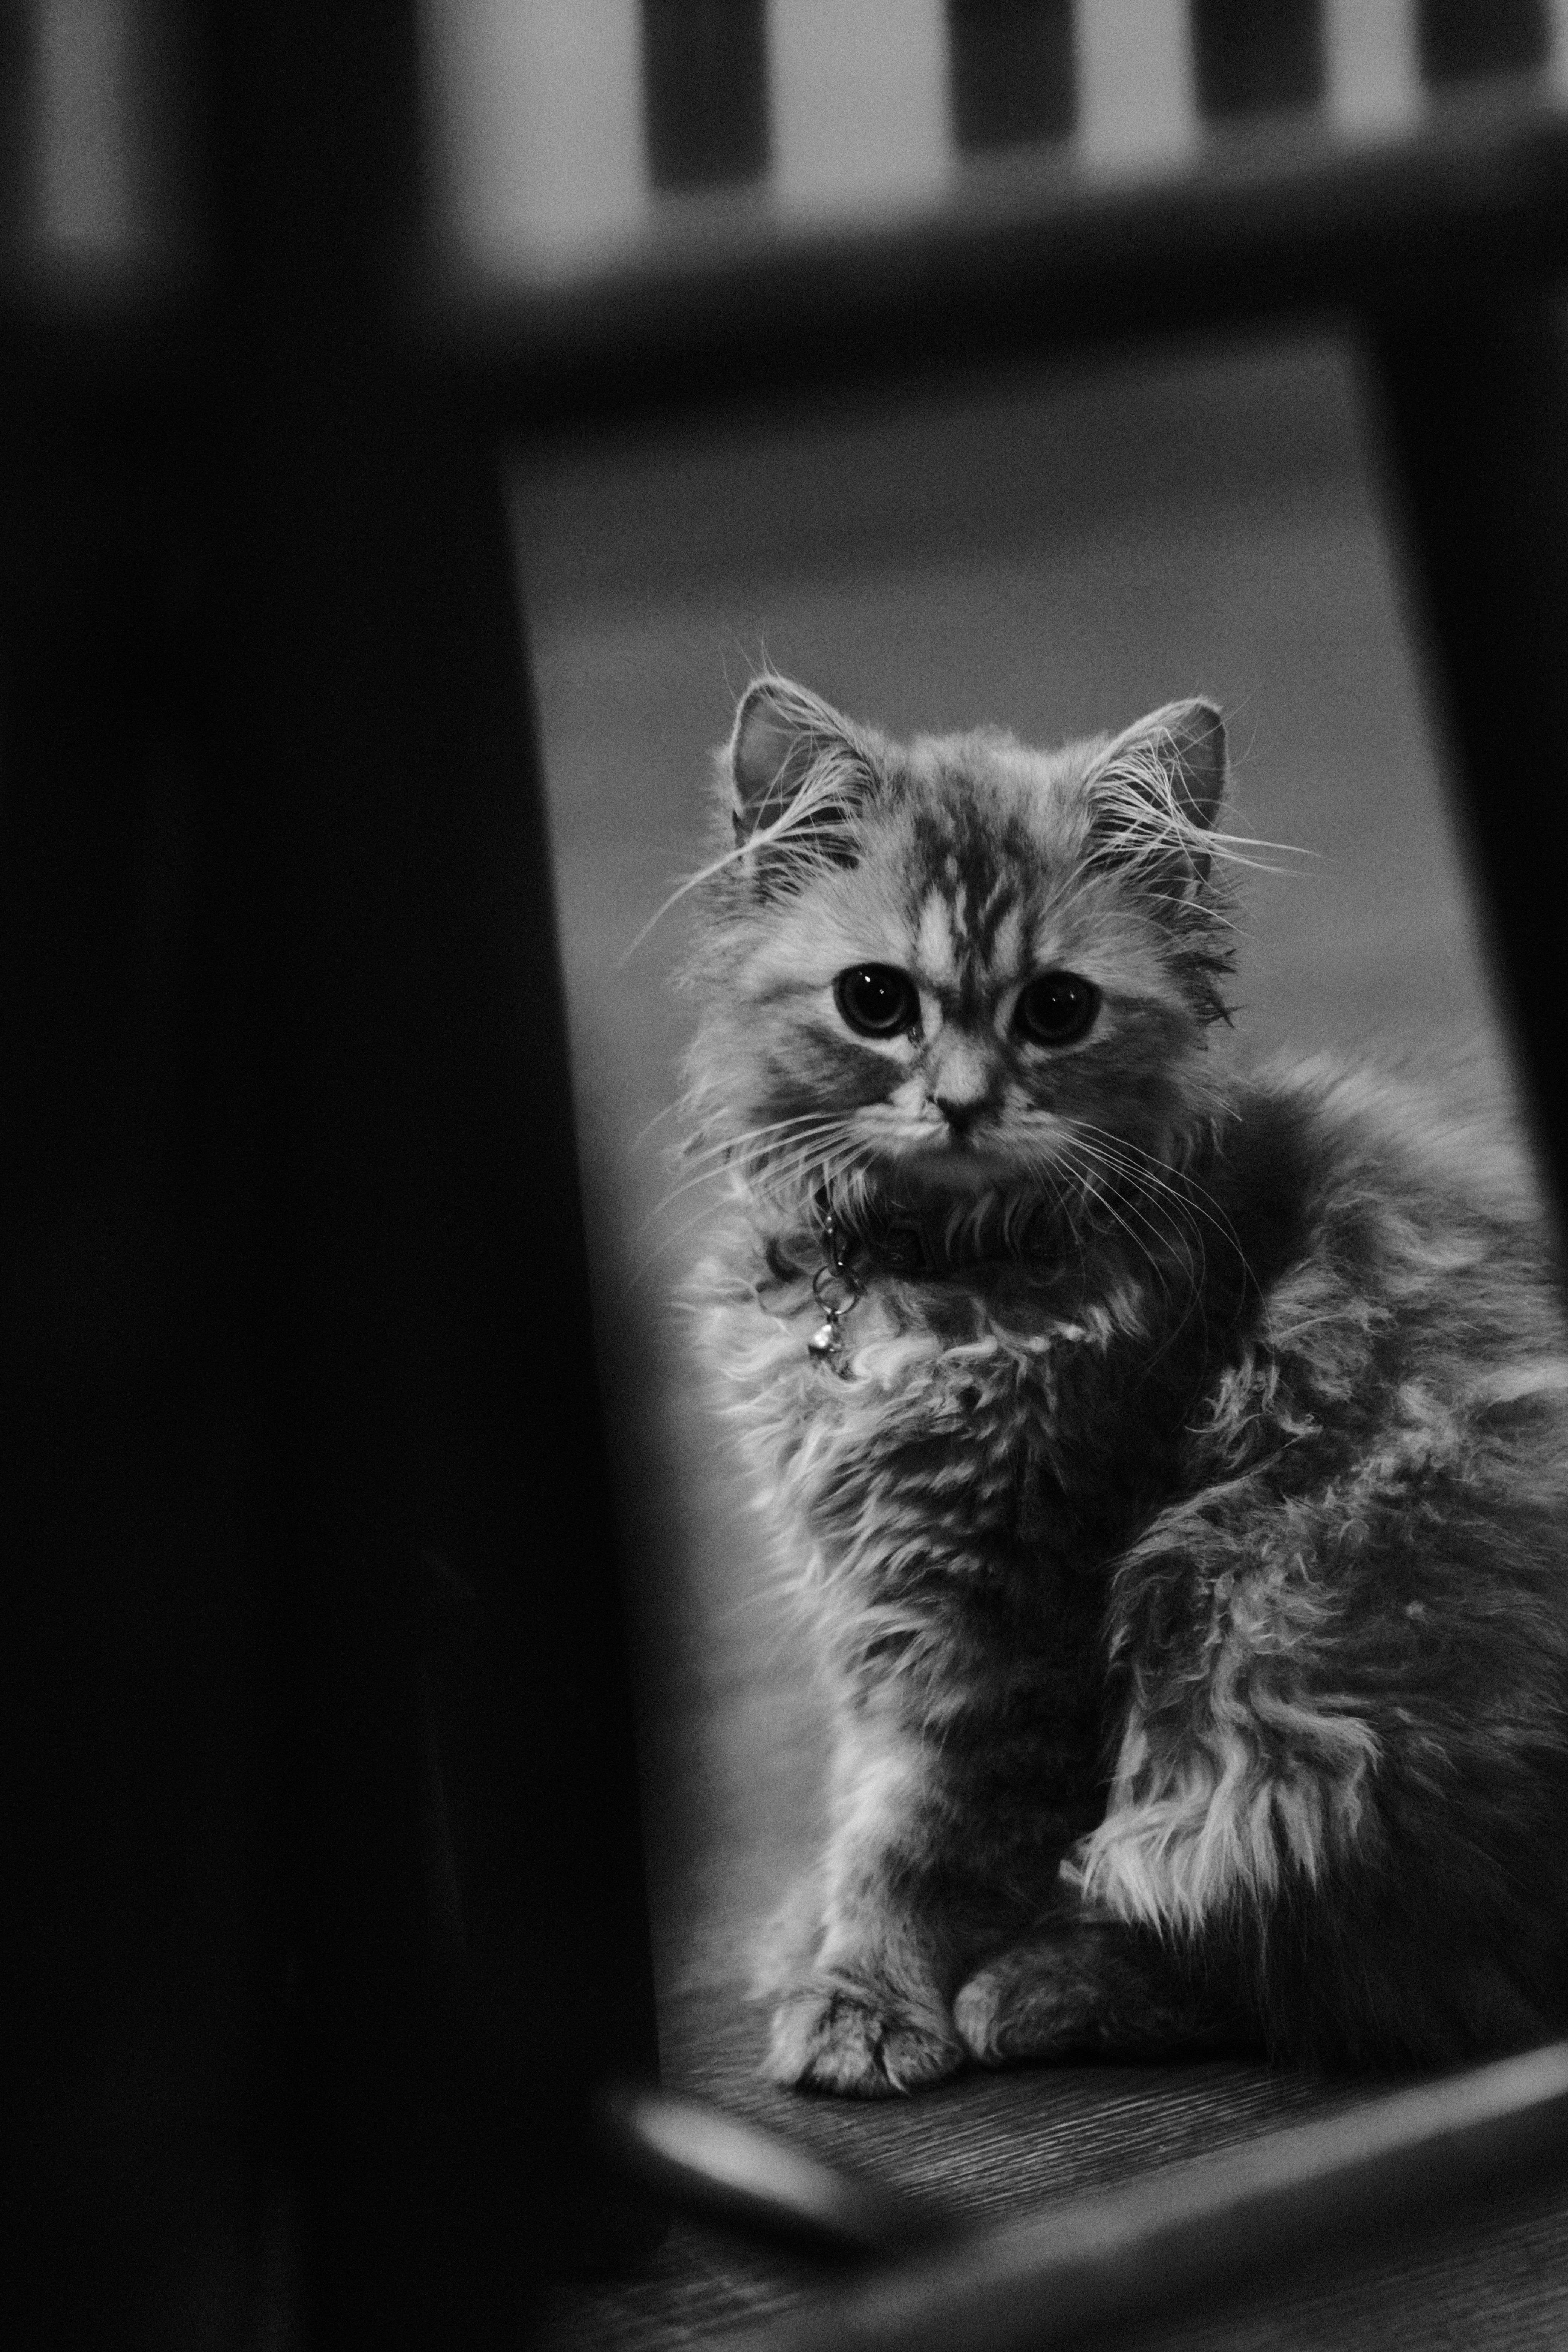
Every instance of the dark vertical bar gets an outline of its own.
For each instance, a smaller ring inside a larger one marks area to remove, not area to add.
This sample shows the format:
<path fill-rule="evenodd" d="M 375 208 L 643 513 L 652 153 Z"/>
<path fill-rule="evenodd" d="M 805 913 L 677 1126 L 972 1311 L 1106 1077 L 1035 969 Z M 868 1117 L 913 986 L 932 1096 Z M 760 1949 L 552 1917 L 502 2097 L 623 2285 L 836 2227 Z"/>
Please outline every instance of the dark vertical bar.
<path fill-rule="evenodd" d="M 1190 0 L 1194 66 L 1200 110 L 1207 118 L 1224 118 L 1281 107 L 1321 103 L 1327 84 L 1320 0 Z"/>
<path fill-rule="evenodd" d="M 1540 1135 L 1561 1200 L 1568 1200 L 1568 1088 L 1564 1086 L 1561 1009 L 1562 875 L 1568 870 L 1568 799 L 1559 708 L 1568 625 L 1568 381 L 1557 318 L 1548 298 L 1525 294 L 1485 304 L 1472 299 L 1379 322 L 1369 336 L 1384 418 L 1388 465 L 1411 562 L 1419 621 L 1426 624 L 1462 789 L 1462 810 L 1491 921 L 1492 942 L 1531 1081 Z"/>
<path fill-rule="evenodd" d="M 22 0 L 0 0 L 0 261 L 20 247 L 30 226 L 29 147 L 34 36 L 32 14 Z"/>
<path fill-rule="evenodd" d="M 292 2143 L 310 2340 L 388 2346 L 515 2344 L 536 2275 L 567 2260 L 606 2260 L 648 2235 L 647 2212 L 616 2207 L 578 2143 L 595 2079 L 655 2070 L 651 1987 L 626 1685 L 594 1360 L 550 883 L 497 455 L 487 425 L 404 371 L 384 310 L 385 267 L 414 215 L 414 9 L 226 0 L 205 14 L 222 292 L 214 438 L 211 759 L 223 814 L 216 850 L 229 925 L 224 989 L 249 1182 L 249 1303 L 262 1402 L 263 1523 L 274 1570 L 281 1846 L 289 1874 L 299 1973 Z M 461 1674 L 429 1657 L 417 1608 L 427 1551 L 473 1596 L 476 1655 Z"/>
<path fill-rule="evenodd" d="M 744 183 L 766 173 L 769 155 L 764 0 L 642 0 L 645 131 L 650 179 L 656 189 L 673 191 Z"/>
<path fill-rule="evenodd" d="M 6 1793 L 4 2108 L 8 2155 L 0 2335 L 9 2343 L 203 2348 L 244 2341 L 252 2328 L 276 2146 L 269 2085 L 281 2045 L 283 1969 L 262 1770 L 268 1704 L 259 1636 L 264 1580 L 254 1506 L 253 1389 L 232 1277 L 236 1217 L 221 1083 L 224 1046 L 208 1026 L 212 908 L 202 879 L 205 782 L 193 674 L 200 623 L 188 422 L 79 394 L 38 404 L 0 395 L 0 1505 L 6 1612 L 0 1666 L 0 1769 Z"/>
<path fill-rule="evenodd" d="M 948 0 L 947 16 L 952 108 L 955 141 L 963 152 L 973 152 L 1068 136 L 1074 127 L 1077 113 L 1071 0 Z"/>
<path fill-rule="evenodd" d="M 487 427 L 404 373 L 384 313 L 385 270 L 414 209 L 413 11 L 360 0 L 334 11 L 246 0 L 197 16 L 212 266 L 195 391 L 27 399 L 23 369 L 0 381 L 0 1442 L 8 1612 L 0 1709 L 8 1804 L 5 2115 L 23 2179 L 8 2183 L 6 2289 L 32 2302 L 5 2341 L 194 2348 L 279 2336 L 261 2309 L 264 2240 L 290 2242 L 305 2343 L 516 2345 L 541 2273 L 646 2244 L 658 2216 L 616 2198 L 587 2151 L 586 2106 L 600 2074 L 652 2074 L 656 2054 L 627 1695 L 589 1318 L 550 885 L 497 457 Z M 437 1657 L 419 1619 L 426 1552 L 450 1559 L 478 1628 L 469 1662 Z"/>
<path fill-rule="evenodd" d="M 1421 72 L 1426 82 L 1437 86 L 1498 72 L 1523 70 L 1543 64 L 1549 53 L 1551 30 L 1545 0 L 1418 0 L 1417 39 Z"/>

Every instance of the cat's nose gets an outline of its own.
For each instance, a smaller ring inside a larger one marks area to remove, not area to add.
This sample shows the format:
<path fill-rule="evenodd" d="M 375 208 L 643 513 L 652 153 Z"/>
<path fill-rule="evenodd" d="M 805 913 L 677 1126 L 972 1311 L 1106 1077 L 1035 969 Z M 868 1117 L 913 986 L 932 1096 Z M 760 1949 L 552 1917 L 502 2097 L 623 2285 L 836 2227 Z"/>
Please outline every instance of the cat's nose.
<path fill-rule="evenodd" d="M 989 1097 L 984 1093 L 960 1095 L 937 1093 L 931 1098 L 955 1133 L 963 1134 L 989 1106 Z"/>
<path fill-rule="evenodd" d="M 983 1046 L 970 1035 L 945 1028 L 932 1042 L 925 1074 L 925 1088 L 929 1101 L 942 1113 L 952 1136 L 963 1136 L 992 1105 L 994 1095 L 994 1073 Z"/>

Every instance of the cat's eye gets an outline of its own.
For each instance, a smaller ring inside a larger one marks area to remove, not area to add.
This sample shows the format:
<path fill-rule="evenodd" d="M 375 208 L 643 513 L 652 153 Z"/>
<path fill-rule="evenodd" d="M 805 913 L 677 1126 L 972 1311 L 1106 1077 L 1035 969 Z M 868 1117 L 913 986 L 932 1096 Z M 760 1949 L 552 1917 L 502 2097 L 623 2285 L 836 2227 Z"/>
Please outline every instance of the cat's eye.
<path fill-rule="evenodd" d="M 1076 1041 L 1091 1027 L 1101 1000 L 1092 983 L 1071 972 L 1057 971 L 1042 975 L 1028 983 L 1020 994 L 1015 1014 L 1015 1027 L 1028 1042 L 1058 1047 Z"/>
<path fill-rule="evenodd" d="M 847 1025 L 860 1034 L 879 1037 L 892 1036 L 913 1026 L 919 1015 L 919 999 L 913 984 L 905 973 L 892 967 L 876 964 L 848 969 L 838 975 L 833 991 L 838 1010 Z"/>

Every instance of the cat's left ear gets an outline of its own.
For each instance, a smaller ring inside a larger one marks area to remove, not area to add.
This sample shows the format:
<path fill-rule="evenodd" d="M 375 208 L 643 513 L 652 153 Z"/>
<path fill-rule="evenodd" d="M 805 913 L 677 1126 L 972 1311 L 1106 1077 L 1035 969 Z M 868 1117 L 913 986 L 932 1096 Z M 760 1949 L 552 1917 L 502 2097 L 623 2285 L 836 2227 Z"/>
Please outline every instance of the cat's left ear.
<path fill-rule="evenodd" d="M 1096 793 L 1111 811 L 1119 809 L 1129 835 L 1146 846 L 1150 824 L 1167 832 L 1169 849 L 1181 851 L 1200 885 L 1207 877 L 1210 857 L 1194 835 L 1213 831 L 1224 804 L 1228 778 L 1225 720 L 1216 706 L 1203 698 L 1167 704 L 1137 722 L 1108 746 L 1094 780 Z"/>
<path fill-rule="evenodd" d="M 735 839 L 742 845 L 762 835 L 780 858 L 795 852 L 848 863 L 848 826 L 872 782 L 864 750 L 855 729 L 821 698 L 789 679 L 769 674 L 754 680 L 741 698 L 724 761 L 730 784 Z"/>

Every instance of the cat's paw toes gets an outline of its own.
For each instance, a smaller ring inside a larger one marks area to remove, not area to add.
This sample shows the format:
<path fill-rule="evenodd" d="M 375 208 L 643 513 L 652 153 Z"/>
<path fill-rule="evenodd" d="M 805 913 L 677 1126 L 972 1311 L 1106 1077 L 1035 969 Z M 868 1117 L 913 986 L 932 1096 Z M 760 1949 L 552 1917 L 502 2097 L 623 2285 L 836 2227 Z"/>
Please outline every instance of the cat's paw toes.
<path fill-rule="evenodd" d="M 1021 2058 L 1052 2056 L 1076 2047 L 1083 2039 L 1082 2000 L 1072 1998 L 1076 1989 L 1069 1984 L 1056 1986 L 1033 1955 L 1026 1961 L 1005 1956 L 979 1971 L 962 1987 L 953 2004 L 954 2026 L 970 2057 L 981 2065 L 998 2066 Z"/>
<path fill-rule="evenodd" d="M 1205 2049 L 1256 2047 L 1257 2035 L 1245 2022 L 1215 2007 L 1210 1997 L 1173 1967 L 1159 1948 L 1091 1927 L 1073 1933 L 1040 1937 L 997 1954 L 962 1987 L 953 2004 L 954 2026 L 970 2057 L 982 2065 L 1094 2055 L 1156 2057 Z"/>
<path fill-rule="evenodd" d="M 944 2014 L 935 2009 L 917 2013 L 884 1994 L 835 1988 L 807 1989 L 787 1998 L 774 2011 L 766 2074 L 779 2084 L 856 2096 L 882 2097 L 905 2094 L 952 2073 L 965 2062 L 965 2050 Z"/>
<path fill-rule="evenodd" d="M 953 2011 L 955 2028 L 971 2058 L 982 2064 L 998 2064 L 1006 2055 L 1003 2043 L 1004 2004 L 1001 1989 L 993 1971 L 984 1970 L 963 1985 L 955 1998 Z"/>

